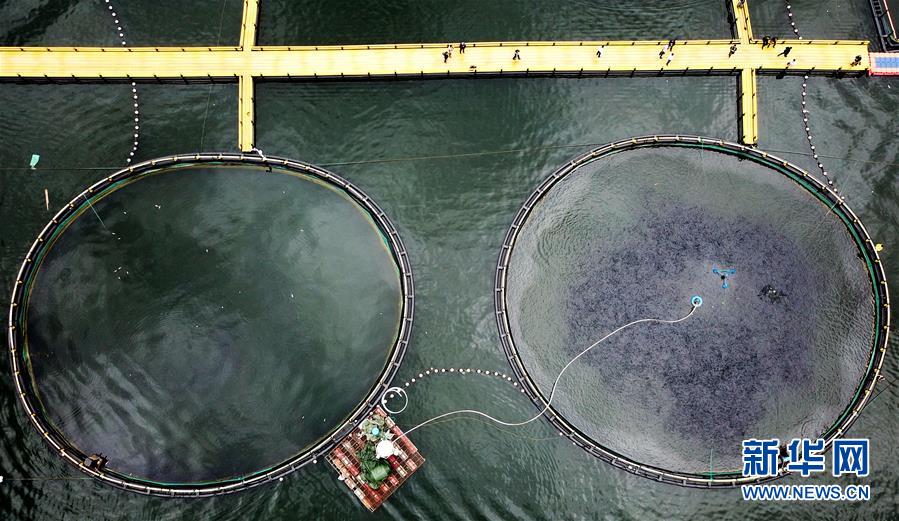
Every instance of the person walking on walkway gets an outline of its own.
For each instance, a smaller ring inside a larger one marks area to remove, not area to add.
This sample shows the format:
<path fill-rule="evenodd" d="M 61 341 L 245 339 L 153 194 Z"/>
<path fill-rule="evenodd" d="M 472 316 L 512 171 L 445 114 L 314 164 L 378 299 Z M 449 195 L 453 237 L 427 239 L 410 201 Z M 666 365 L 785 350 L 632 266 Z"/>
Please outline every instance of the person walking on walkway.
<path fill-rule="evenodd" d="M 597 59 L 602 58 L 602 57 L 604 46 L 600 46 L 597 51 L 596 54 Z"/>
<path fill-rule="evenodd" d="M 442 54 L 444 62 L 446 64 L 450 56 L 450 54 L 446 49 Z"/>
<path fill-rule="evenodd" d="M 735 54 L 735 53 L 737 50 L 737 46 L 736 44 L 732 44 L 730 47 L 728 57 L 730 57 Z"/>
<path fill-rule="evenodd" d="M 450 58 L 452 57 L 453 47 L 451 44 L 447 46 L 447 52 Z"/>
<path fill-rule="evenodd" d="M 768 36 L 764 36 L 762 40 L 762 47 L 765 48 L 769 45 L 770 41 L 770 39 Z"/>
<path fill-rule="evenodd" d="M 520 50 L 515 48 L 512 60 L 520 60 Z"/>
<path fill-rule="evenodd" d="M 468 45 L 464 42 L 460 42 L 459 45 L 459 50 L 460 54 L 464 54 L 467 46 Z"/>
<path fill-rule="evenodd" d="M 856 55 L 854 59 L 851 63 L 851 66 L 859 66 L 862 60 L 862 56 L 860 55 Z"/>
<path fill-rule="evenodd" d="M 794 67 L 795 66 L 797 61 L 796 59 L 793 59 L 789 61 L 786 66 L 788 68 Z"/>
<path fill-rule="evenodd" d="M 669 52 L 667 60 L 666 65 L 670 65 L 674 57 L 674 52 L 672 51 L 670 52 Z"/>
<path fill-rule="evenodd" d="M 777 39 L 776 37 L 771 37 L 770 42 L 770 44 L 772 48 L 776 47 Z"/>
<path fill-rule="evenodd" d="M 792 47 L 790 46 L 786 46 L 783 51 L 776 56 L 782 56 L 787 57 L 790 53 L 792 49 Z"/>

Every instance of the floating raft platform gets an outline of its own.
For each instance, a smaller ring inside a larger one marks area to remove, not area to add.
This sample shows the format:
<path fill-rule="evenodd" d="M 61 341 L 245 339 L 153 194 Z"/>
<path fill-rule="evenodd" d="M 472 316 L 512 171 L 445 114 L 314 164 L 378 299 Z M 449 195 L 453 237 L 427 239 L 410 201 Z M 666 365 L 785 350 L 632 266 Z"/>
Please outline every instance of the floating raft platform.
<path fill-rule="evenodd" d="M 870 53 L 871 66 L 870 71 L 870 75 L 875 76 L 880 76 L 899 75 L 899 52 L 890 52 L 888 53 Z"/>
<path fill-rule="evenodd" d="M 357 427 L 336 447 L 325 458 L 339 475 L 341 480 L 369 511 L 373 512 L 378 508 L 414 473 L 426 462 L 414 444 L 406 437 L 399 438 L 403 433 L 395 423 L 381 408 L 377 407 L 370 415 L 383 417 L 389 429 L 393 433 L 396 447 L 400 453 L 389 461 L 392 471 L 378 489 L 372 488 L 361 479 L 361 467 L 357 453 L 363 449 L 366 438 L 361 429 Z"/>

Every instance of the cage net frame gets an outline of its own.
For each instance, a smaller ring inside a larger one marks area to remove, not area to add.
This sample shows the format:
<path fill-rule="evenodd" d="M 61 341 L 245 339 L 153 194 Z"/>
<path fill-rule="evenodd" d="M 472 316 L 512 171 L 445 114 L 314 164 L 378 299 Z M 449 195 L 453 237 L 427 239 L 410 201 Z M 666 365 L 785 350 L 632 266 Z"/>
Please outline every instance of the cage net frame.
<path fill-rule="evenodd" d="M 408 348 L 414 314 L 414 281 L 408 253 L 395 227 L 381 207 L 364 192 L 344 178 L 312 164 L 280 157 L 225 153 L 204 153 L 171 156 L 149 160 L 126 167 L 98 181 L 80 193 L 55 214 L 34 240 L 21 265 L 12 289 L 8 317 L 8 356 L 18 399 L 33 426 L 56 454 L 87 475 L 101 482 L 129 491 L 161 497 L 205 497 L 237 492 L 279 479 L 325 456 L 364 420 L 379 403 L 384 391 L 390 387 Z M 383 367 L 375 382 L 353 411 L 326 434 L 291 457 L 274 465 L 238 476 L 199 482 L 174 483 L 160 482 L 128 475 L 106 468 L 89 468 L 84 464 L 88 455 L 67 439 L 63 432 L 55 427 L 44 411 L 31 371 L 28 351 L 26 318 L 29 296 L 42 261 L 69 224 L 85 212 L 93 202 L 130 183 L 163 170 L 193 166 L 249 166 L 266 170 L 273 169 L 328 185 L 346 195 L 366 212 L 384 241 L 398 271 L 401 288 L 401 310 L 398 330 Z"/>
<path fill-rule="evenodd" d="M 545 417 L 560 435 L 593 456 L 635 475 L 679 486 L 698 488 L 729 488 L 768 481 L 790 474 L 782 465 L 776 476 L 761 478 L 744 476 L 737 471 L 698 473 L 676 471 L 639 462 L 600 444 L 571 423 L 550 404 L 529 373 L 517 349 L 512 333 L 507 305 L 507 272 L 516 241 L 531 212 L 556 183 L 586 165 L 614 154 L 644 148 L 678 147 L 712 151 L 753 161 L 783 174 L 812 195 L 836 215 L 846 227 L 863 259 L 871 286 L 874 318 L 873 339 L 865 372 L 855 390 L 853 397 L 834 422 L 820 436 L 825 442 L 825 451 L 855 422 L 870 399 L 879 377 L 886 353 L 890 326 L 890 301 L 885 272 L 875 245 L 862 222 L 840 196 L 819 180 L 793 163 L 755 148 L 720 139 L 690 135 L 661 134 L 636 137 L 614 142 L 595 148 L 572 159 L 543 180 L 519 209 L 503 240 L 495 271 L 494 284 L 494 305 L 500 342 L 509 363 L 524 391 L 538 409 L 546 411 Z"/>

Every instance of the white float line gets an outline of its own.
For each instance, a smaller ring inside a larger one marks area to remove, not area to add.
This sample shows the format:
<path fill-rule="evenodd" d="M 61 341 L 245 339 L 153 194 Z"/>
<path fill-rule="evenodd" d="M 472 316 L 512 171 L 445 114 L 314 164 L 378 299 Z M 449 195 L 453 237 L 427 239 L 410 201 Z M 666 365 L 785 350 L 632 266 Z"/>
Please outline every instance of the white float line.
<path fill-rule="evenodd" d="M 132 148 L 126 160 L 128 164 L 132 163 L 134 157 L 138 150 L 139 144 L 140 116 L 139 98 L 136 83 L 131 81 L 131 90 L 133 102 L 134 130 Z M 104 0 L 109 12 L 115 25 L 118 37 L 122 46 L 127 46 L 127 42 L 125 38 L 124 32 L 117 14 L 114 9 L 109 0 Z"/>
<path fill-rule="evenodd" d="M 421 382 L 425 378 L 429 376 L 444 375 L 448 374 L 461 376 L 470 375 L 478 375 L 497 378 L 512 384 L 516 389 L 520 387 L 517 381 L 513 381 L 513 378 L 507 374 L 495 371 L 467 368 L 436 368 L 432 367 L 422 372 L 418 373 L 417 377 L 413 377 L 402 384 L 402 388 L 408 388 L 413 385 Z M 521 387 L 520 392 L 526 392 Z M 392 396 L 387 397 L 392 399 Z"/>
<path fill-rule="evenodd" d="M 816 149 L 810 129 L 809 120 L 810 111 L 807 108 L 806 100 L 808 95 L 807 91 L 808 75 L 804 75 L 803 80 L 801 94 L 801 110 L 803 117 L 803 125 L 809 147 L 816 162 L 817 166 L 828 186 L 832 188 L 841 198 L 845 199 L 845 196 L 835 187 L 834 183 L 825 167 L 821 161 Z M 791 8 L 790 0 L 786 0 L 786 7 L 789 20 L 794 33 L 800 40 L 803 39 L 795 22 L 795 18 Z"/>

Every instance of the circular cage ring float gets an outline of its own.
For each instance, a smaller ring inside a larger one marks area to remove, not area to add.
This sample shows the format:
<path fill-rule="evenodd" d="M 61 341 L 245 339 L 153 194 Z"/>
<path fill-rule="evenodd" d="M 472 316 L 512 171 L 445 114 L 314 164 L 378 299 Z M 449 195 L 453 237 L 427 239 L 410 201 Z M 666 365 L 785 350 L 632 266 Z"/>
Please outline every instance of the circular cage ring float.
<path fill-rule="evenodd" d="M 33 242 L 18 272 L 11 296 L 8 327 L 8 353 L 17 395 L 31 423 L 55 453 L 89 476 L 115 487 L 143 494 L 165 497 L 206 497 L 236 492 L 267 483 L 291 473 L 308 464 L 317 462 L 317 458 L 331 451 L 375 409 L 381 389 L 390 385 L 400 367 L 410 340 L 413 317 L 414 288 L 411 264 L 407 251 L 395 227 L 381 208 L 359 188 L 336 174 L 310 164 L 285 158 L 227 153 L 201 153 L 162 157 L 126 167 L 98 181 L 76 196 L 58 211 Z M 374 384 L 346 419 L 303 450 L 276 464 L 241 476 L 201 482 L 165 483 L 135 477 L 101 465 L 85 465 L 91 456 L 76 446 L 52 424 L 43 410 L 28 368 L 28 348 L 24 337 L 28 298 L 42 259 L 53 245 L 55 237 L 90 204 L 92 199 L 105 196 L 121 186 L 166 168 L 178 168 L 199 165 L 243 165 L 267 169 L 277 168 L 291 174 L 311 177 L 344 193 L 368 214 L 384 237 L 398 271 L 401 284 L 401 310 L 398 330 L 387 359 Z"/>
<path fill-rule="evenodd" d="M 648 135 L 606 144 L 574 158 L 545 178 L 520 207 L 505 236 L 495 269 L 494 286 L 497 292 L 494 299 L 496 319 L 501 344 L 507 359 L 529 397 L 538 409 L 546 411 L 545 417 L 559 433 L 593 456 L 639 476 L 679 486 L 701 488 L 730 488 L 745 484 L 775 479 L 785 474 L 764 478 L 742 476 L 740 472 L 719 472 L 697 473 L 678 471 L 641 463 L 604 446 L 583 432 L 550 404 L 523 362 L 512 334 L 508 304 L 508 277 L 512 254 L 522 229 L 534 209 L 545 195 L 560 181 L 583 166 L 600 159 L 630 150 L 664 147 L 691 148 L 714 151 L 748 160 L 769 168 L 791 179 L 836 214 L 848 230 L 865 265 L 873 299 L 873 339 L 866 364 L 866 370 L 856 388 L 850 402 L 836 420 L 820 436 L 828 445 L 835 439 L 841 437 L 856 420 L 871 398 L 886 355 L 890 322 L 889 296 L 885 272 L 874 243 L 861 221 L 836 192 L 794 164 L 755 148 L 715 138 L 685 135 Z M 704 303 L 698 294 L 690 298 L 694 311 Z"/>

